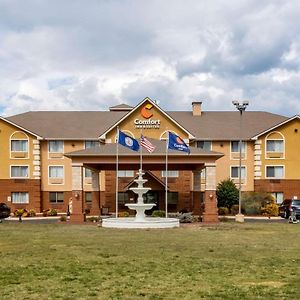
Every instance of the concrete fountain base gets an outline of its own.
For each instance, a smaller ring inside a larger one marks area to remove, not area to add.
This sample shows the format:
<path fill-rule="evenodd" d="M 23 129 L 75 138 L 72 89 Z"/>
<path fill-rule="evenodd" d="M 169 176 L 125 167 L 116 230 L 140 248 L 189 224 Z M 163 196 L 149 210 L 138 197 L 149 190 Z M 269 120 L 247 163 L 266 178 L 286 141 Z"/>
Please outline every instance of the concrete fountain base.
<path fill-rule="evenodd" d="M 128 217 L 121 217 L 117 218 L 111 218 L 103 219 L 102 226 L 102 227 L 109 228 L 117 228 L 138 229 L 159 228 L 174 228 L 179 227 L 179 220 L 175 218 L 165 218 L 147 217 L 143 220 L 140 221 L 133 217 L 132 218 Z"/>

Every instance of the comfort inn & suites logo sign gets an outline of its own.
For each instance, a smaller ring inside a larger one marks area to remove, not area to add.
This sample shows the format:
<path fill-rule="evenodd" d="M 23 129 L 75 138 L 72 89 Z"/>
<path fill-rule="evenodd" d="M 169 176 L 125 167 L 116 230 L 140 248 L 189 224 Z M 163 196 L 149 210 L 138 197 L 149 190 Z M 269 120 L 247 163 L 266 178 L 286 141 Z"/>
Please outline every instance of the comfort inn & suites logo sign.
<path fill-rule="evenodd" d="M 150 103 L 143 105 L 140 112 L 142 119 L 137 118 L 134 120 L 135 128 L 140 129 L 156 129 L 160 128 L 160 120 L 158 119 L 152 119 L 153 114 L 152 111 L 153 105 Z"/>

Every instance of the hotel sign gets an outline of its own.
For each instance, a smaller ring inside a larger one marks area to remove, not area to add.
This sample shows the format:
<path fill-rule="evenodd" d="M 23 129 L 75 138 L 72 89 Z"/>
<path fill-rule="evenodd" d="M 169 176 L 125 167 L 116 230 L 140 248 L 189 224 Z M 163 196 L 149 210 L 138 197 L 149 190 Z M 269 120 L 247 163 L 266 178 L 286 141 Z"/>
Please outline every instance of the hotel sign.
<path fill-rule="evenodd" d="M 149 103 L 145 105 L 144 105 L 141 110 L 141 116 L 144 118 L 142 119 L 137 118 L 134 120 L 135 128 L 140 129 L 159 129 L 160 127 L 160 120 L 158 119 L 152 119 L 153 114 L 151 111 L 151 110 L 153 107 L 153 105 Z"/>

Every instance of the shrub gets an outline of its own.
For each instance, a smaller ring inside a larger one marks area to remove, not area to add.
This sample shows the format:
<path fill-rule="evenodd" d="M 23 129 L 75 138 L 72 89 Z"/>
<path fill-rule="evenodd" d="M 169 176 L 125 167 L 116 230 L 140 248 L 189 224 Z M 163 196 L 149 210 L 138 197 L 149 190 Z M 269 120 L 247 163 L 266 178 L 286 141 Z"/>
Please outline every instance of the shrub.
<path fill-rule="evenodd" d="M 15 209 L 14 216 L 19 217 L 23 217 L 27 216 L 27 212 L 26 209 L 17 209 L 16 211 Z"/>
<path fill-rule="evenodd" d="M 87 221 L 94 222 L 98 222 L 99 221 L 99 217 L 96 217 L 95 216 L 87 218 Z"/>
<path fill-rule="evenodd" d="M 219 221 L 222 222 L 229 222 L 230 220 L 228 217 L 224 216 L 223 216 L 219 218 Z"/>
<path fill-rule="evenodd" d="M 234 205 L 238 203 L 239 197 L 239 191 L 233 181 L 229 179 L 220 182 L 217 186 L 216 194 L 218 203 L 218 207 L 224 207 L 231 208 L 233 204 Z"/>
<path fill-rule="evenodd" d="M 30 209 L 28 212 L 28 217 L 32 217 L 36 216 L 36 211 L 34 209 Z"/>
<path fill-rule="evenodd" d="M 60 221 L 62 222 L 66 222 L 67 221 L 67 217 L 65 216 L 60 216 Z"/>
<path fill-rule="evenodd" d="M 123 212 L 119 212 L 118 215 L 120 217 L 129 217 L 129 212 L 127 211 L 121 211 Z"/>
<path fill-rule="evenodd" d="M 218 210 L 218 214 L 221 215 L 228 215 L 229 213 L 229 209 L 226 207 L 219 207 Z"/>
<path fill-rule="evenodd" d="M 151 216 L 154 217 L 165 217 L 165 211 L 159 210 L 155 210 L 153 211 Z"/>
<path fill-rule="evenodd" d="M 230 210 L 231 214 L 234 215 L 238 214 L 239 210 L 239 206 L 240 205 L 236 204 L 232 206 Z"/>
<path fill-rule="evenodd" d="M 42 213 L 43 217 L 47 217 L 48 215 L 49 209 L 45 209 L 47 210 L 43 210 Z"/>
<path fill-rule="evenodd" d="M 57 216 L 57 210 L 55 209 L 51 209 L 47 212 L 47 216 Z"/>
<path fill-rule="evenodd" d="M 263 192 L 247 192 L 242 194 L 242 209 L 246 215 L 257 215 L 262 213 L 262 208 L 266 207 L 266 205 L 274 203 L 275 200 L 271 194 Z"/>
<path fill-rule="evenodd" d="M 275 203 L 272 203 L 268 204 L 264 207 L 263 207 L 261 211 L 263 215 L 270 217 L 273 216 L 278 216 L 279 210 L 278 205 Z"/>
<path fill-rule="evenodd" d="M 193 218 L 192 213 L 182 213 L 179 217 L 179 222 L 182 223 L 191 223 L 193 222 Z"/>

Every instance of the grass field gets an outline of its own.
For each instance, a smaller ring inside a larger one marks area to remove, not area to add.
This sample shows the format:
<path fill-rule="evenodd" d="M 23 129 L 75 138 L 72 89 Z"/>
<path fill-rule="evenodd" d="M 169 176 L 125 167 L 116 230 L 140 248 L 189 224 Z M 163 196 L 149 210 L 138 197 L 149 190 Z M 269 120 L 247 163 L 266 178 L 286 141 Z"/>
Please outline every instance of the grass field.
<path fill-rule="evenodd" d="M 190 226 L 178 229 L 160 230 L 119 230 L 99 228 L 93 225 L 75 225 L 59 224 L 45 225 L 27 224 L 23 223 L 12 224 L 4 223 L 0 225 L 0 299 L 299 299 L 300 291 L 300 225 L 282 224 L 239 224 L 229 223 L 210 227 Z"/>

